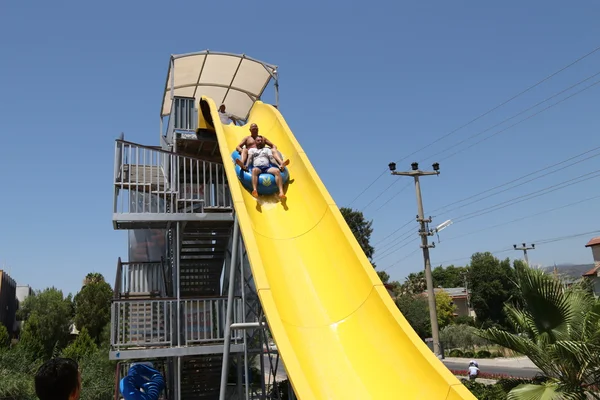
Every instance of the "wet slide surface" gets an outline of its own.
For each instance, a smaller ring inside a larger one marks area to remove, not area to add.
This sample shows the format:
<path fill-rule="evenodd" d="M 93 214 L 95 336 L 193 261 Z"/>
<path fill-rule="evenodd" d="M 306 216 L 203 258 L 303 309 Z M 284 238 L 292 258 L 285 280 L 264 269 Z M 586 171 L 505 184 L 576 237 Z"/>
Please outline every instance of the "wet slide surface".
<path fill-rule="evenodd" d="M 273 142 L 289 161 L 290 182 L 286 187 L 287 200 L 282 203 L 274 196 L 265 196 L 255 199 L 238 181 L 231 154 L 244 136 L 249 134 L 248 126 L 221 125 L 213 99 L 204 98 L 209 103 L 237 215 L 260 299 L 275 341 L 297 396 L 301 400 L 320 399 L 420 399 L 475 399 L 434 355 L 415 333 L 397 308 L 349 229 L 336 205 L 278 110 L 261 102 L 255 102 L 247 123 L 257 123 L 261 134 Z"/>

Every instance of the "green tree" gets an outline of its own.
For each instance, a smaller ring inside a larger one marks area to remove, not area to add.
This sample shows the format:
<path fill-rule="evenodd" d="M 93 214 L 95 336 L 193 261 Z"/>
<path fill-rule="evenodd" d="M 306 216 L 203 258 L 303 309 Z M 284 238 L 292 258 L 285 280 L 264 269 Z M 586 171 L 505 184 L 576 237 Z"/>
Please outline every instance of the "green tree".
<path fill-rule="evenodd" d="M 438 323 L 439 327 L 442 328 L 452 323 L 456 309 L 456 307 L 452 301 L 452 299 L 446 292 L 442 291 L 438 291 L 435 295 L 436 303 L 436 307 Z"/>
<path fill-rule="evenodd" d="M 597 399 L 600 395 L 591 391 L 600 386 L 600 301 L 579 284 L 565 285 L 561 280 L 538 269 L 533 269 L 518 264 L 516 274 L 517 286 L 521 293 L 521 305 L 504 304 L 504 309 L 511 325 L 516 333 L 512 333 L 496 328 L 479 330 L 478 334 L 494 343 L 527 356 L 543 373 L 547 379 L 543 384 L 522 384 L 512 389 L 509 393 L 508 399 L 585 399 L 587 395 Z"/>
<path fill-rule="evenodd" d="M 515 275 L 508 259 L 501 261 L 488 252 L 484 253 L 476 253 L 472 255 L 470 264 L 468 277 L 471 294 L 471 303 L 477 316 L 477 321 L 479 325 L 486 326 L 498 325 L 503 327 L 507 327 L 507 322 L 503 311 L 503 307 L 506 302 L 517 300 L 518 294 L 514 281 Z"/>
<path fill-rule="evenodd" d="M 69 298 L 64 299 L 62 291 L 55 288 L 49 288 L 28 297 L 23 303 L 19 313 L 20 318 L 25 320 L 21 340 L 31 349 L 40 346 L 41 356 L 51 357 L 55 348 L 61 349 L 66 345 L 69 339 L 69 325 L 73 316 L 71 314 L 72 306 Z"/>
<path fill-rule="evenodd" d="M 368 259 L 371 261 L 374 254 L 374 248 L 370 243 L 370 238 L 373 231 L 372 226 L 372 221 L 367 221 L 362 212 L 354 210 L 350 208 L 342 207 L 340 211 L 345 220 Z"/>
<path fill-rule="evenodd" d="M 418 335 L 422 338 L 426 338 L 431 336 L 431 327 L 429 311 L 428 298 L 424 293 L 416 294 L 404 293 L 397 297 L 396 303 L 401 312 Z M 447 325 L 452 321 L 455 308 L 451 301 L 450 295 L 443 293 L 436 293 L 436 307 L 439 327 L 443 327 Z"/>
<path fill-rule="evenodd" d="M 431 329 L 428 304 L 427 299 L 423 294 L 417 294 L 403 293 L 396 299 L 396 303 L 399 309 L 408 322 L 418 335 L 423 339 L 427 338 L 431 336 Z"/>
<path fill-rule="evenodd" d="M 73 359 L 79 361 L 83 358 L 92 354 L 96 352 L 98 349 L 94 341 L 90 336 L 86 328 L 85 327 L 81 329 L 75 341 L 74 341 L 62 351 L 62 356 Z"/>
<path fill-rule="evenodd" d="M 4 325 L 0 323 L 0 351 L 3 349 L 8 348 L 10 344 L 10 336 L 7 329 Z"/>
<path fill-rule="evenodd" d="M 408 294 L 419 294 L 425 292 L 426 288 L 426 282 L 425 278 L 424 271 L 420 271 L 416 273 L 410 273 L 402 284 L 401 287 L 401 292 Z"/>
<path fill-rule="evenodd" d="M 110 322 L 110 309 L 113 292 L 109 284 L 105 282 L 102 274 L 89 274 L 86 278 L 86 284 L 75 297 L 75 315 L 74 322 L 78 329 L 86 329 L 94 341 L 99 345 L 101 337 L 102 329 Z"/>
<path fill-rule="evenodd" d="M 451 265 L 447 267 L 438 266 L 432 270 L 432 275 L 434 287 L 450 288 L 457 287 L 464 287 L 465 283 L 465 279 L 467 276 L 467 267 L 458 267 Z"/>

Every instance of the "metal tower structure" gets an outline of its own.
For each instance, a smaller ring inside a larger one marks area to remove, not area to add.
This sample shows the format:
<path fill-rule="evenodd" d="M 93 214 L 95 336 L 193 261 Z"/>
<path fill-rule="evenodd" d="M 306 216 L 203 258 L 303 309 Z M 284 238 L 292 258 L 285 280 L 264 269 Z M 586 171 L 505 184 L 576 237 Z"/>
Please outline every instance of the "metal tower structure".
<path fill-rule="evenodd" d="M 197 53 L 171 56 L 160 115 L 160 142 L 156 147 L 126 141 L 123 135 L 116 141 L 114 167 L 113 229 L 128 231 L 129 251 L 126 261 L 118 260 L 111 313 L 111 340 L 110 359 L 119 361 L 115 379 L 115 400 L 122 398 L 118 388 L 119 381 L 133 362 L 150 361 L 165 375 L 166 388 L 161 398 L 171 400 L 206 399 L 270 399 L 279 362 L 277 352 L 271 348 L 267 324 L 264 320 L 229 191 L 217 140 L 210 127 L 203 122 L 199 102 L 200 96 L 209 96 L 224 105 L 237 120 L 245 120 L 254 102 L 259 99 L 272 79 L 278 100 L 277 68 L 246 56 L 205 51 Z"/>

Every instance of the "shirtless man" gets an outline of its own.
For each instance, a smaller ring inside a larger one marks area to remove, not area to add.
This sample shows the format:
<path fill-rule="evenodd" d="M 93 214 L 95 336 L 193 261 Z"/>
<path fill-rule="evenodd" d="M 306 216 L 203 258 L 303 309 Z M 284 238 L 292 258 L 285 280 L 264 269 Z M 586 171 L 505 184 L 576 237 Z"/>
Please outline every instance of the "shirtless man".
<path fill-rule="evenodd" d="M 279 191 L 279 199 L 285 199 L 286 197 L 283 191 L 283 185 L 281 171 L 284 167 L 274 156 L 273 150 L 265 146 L 266 140 L 261 136 L 257 136 L 254 140 L 255 144 L 255 147 L 249 149 L 247 158 L 246 169 L 251 165 L 253 167 L 252 172 L 252 185 L 253 187 L 252 196 L 256 198 L 258 197 L 257 184 L 258 186 L 258 178 L 261 173 L 266 173 L 274 175 Z M 279 165 L 278 169 L 273 165 Z"/>
<path fill-rule="evenodd" d="M 252 123 L 249 128 L 251 135 L 244 137 L 240 143 L 236 148 L 239 154 L 241 154 L 241 159 L 236 159 L 236 164 L 245 171 L 248 171 L 246 164 L 247 164 L 248 153 L 249 149 L 256 148 L 256 140 L 258 136 L 258 127 L 256 123 Z M 262 136 L 264 143 L 270 147 L 272 151 L 274 157 L 280 167 L 281 172 L 289 163 L 289 160 L 283 161 L 280 156 L 276 146 L 270 141 L 266 137 Z"/>

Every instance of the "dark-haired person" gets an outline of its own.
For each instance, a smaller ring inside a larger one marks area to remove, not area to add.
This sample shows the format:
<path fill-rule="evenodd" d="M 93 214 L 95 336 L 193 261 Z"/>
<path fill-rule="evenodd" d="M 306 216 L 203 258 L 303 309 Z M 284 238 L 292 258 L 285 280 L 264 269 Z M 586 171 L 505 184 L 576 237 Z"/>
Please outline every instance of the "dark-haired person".
<path fill-rule="evenodd" d="M 78 365 L 74 360 L 65 358 L 54 358 L 44 363 L 38 370 L 34 378 L 36 395 L 41 400 L 78 400 L 80 396 L 81 386 L 81 377 Z"/>

